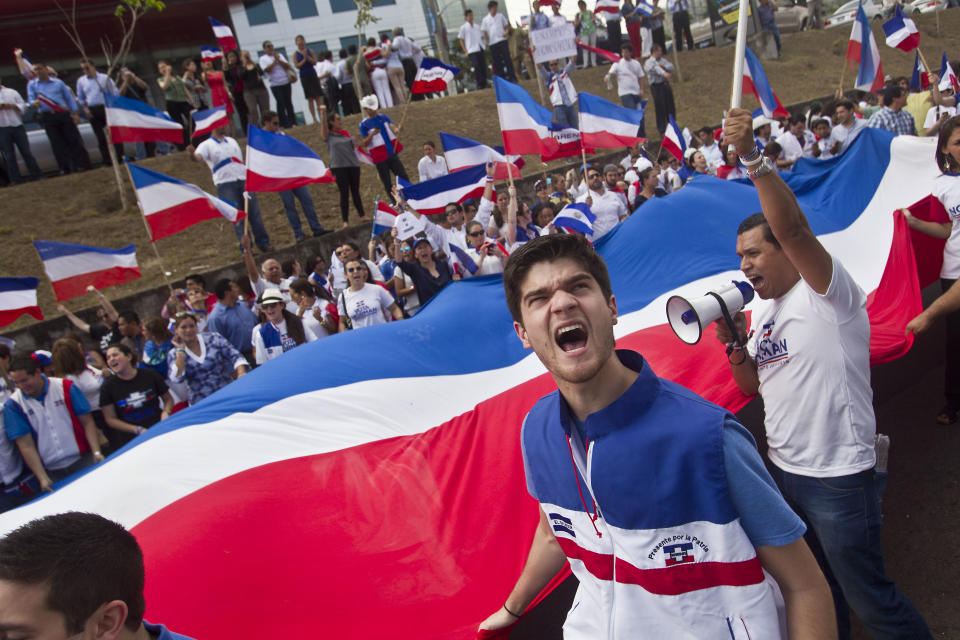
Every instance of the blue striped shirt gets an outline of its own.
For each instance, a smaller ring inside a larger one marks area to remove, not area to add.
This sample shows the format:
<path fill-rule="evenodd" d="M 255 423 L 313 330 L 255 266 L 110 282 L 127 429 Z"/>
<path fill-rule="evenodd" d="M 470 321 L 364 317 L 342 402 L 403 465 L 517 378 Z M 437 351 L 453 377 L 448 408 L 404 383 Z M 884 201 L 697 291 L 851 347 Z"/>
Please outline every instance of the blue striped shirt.
<path fill-rule="evenodd" d="M 78 107 L 73 95 L 67 85 L 62 81 L 56 78 L 50 78 L 45 82 L 41 82 L 39 77 L 29 81 L 27 86 L 28 102 L 31 103 L 36 102 L 38 95 L 42 95 L 72 112 L 78 111 Z M 54 111 L 48 105 L 41 103 L 38 109 L 40 113 L 51 113 Z"/>

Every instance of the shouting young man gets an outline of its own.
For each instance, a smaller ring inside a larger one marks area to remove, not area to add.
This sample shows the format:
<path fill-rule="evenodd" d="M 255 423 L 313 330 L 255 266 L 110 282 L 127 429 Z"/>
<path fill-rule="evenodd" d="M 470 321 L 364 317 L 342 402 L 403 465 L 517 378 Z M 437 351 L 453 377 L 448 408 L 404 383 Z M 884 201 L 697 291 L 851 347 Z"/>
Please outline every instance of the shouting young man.
<path fill-rule="evenodd" d="M 640 353 L 615 349 L 616 303 L 605 264 L 586 239 L 568 233 L 535 238 L 511 255 L 504 273 L 504 286 L 516 333 L 526 348 L 533 349 L 554 378 L 559 390 L 541 399 L 525 418 L 521 439 L 529 493 L 540 502 L 540 519 L 523 572 L 502 607 L 481 624 L 481 629 L 498 629 L 514 624 L 541 589 L 567 562 L 581 584 L 564 626 L 565 639 L 630 638 L 642 628 L 644 636 L 668 638 L 836 638 L 829 587 L 803 539 L 804 525 L 785 503 L 765 469 L 750 434 L 728 412 L 680 386 L 656 376 Z M 786 604 L 786 620 L 778 614 L 779 592 Z"/>

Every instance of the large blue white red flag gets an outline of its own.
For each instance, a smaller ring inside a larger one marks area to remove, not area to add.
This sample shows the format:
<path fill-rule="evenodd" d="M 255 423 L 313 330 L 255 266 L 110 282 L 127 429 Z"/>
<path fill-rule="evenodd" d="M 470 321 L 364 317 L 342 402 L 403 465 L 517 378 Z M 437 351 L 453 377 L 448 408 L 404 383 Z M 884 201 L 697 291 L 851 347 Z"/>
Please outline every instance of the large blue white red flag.
<path fill-rule="evenodd" d="M 757 99 L 765 116 L 770 117 L 789 117 L 789 113 L 783 106 L 770 85 L 762 65 L 750 48 L 745 47 L 745 62 L 743 69 L 742 93 L 752 93 Z"/>
<path fill-rule="evenodd" d="M 230 27 L 211 17 L 208 17 L 214 34 L 217 40 L 219 47 L 224 51 L 228 51 L 232 49 L 238 49 L 237 44 Z"/>
<path fill-rule="evenodd" d="M 606 14 L 605 16 L 608 20 L 611 19 L 611 15 L 616 15 L 619 21 L 620 5 L 620 0 L 597 0 L 594 10 L 594 13 Z"/>
<path fill-rule="evenodd" d="M 579 109 L 579 126 L 582 144 L 594 148 L 619 148 L 645 141 L 645 137 L 639 135 L 639 128 L 644 122 L 644 109 L 631 109 L 617 105 L 599 97 L 581 91 L 578 95 Z"/>
<path fill-rule="evenodd" d="M 37 77 L 33 69 L 33 66 L 29 59 L 24 55 L 21 49 L 17 48 L 13 50 L 16 58 L 17 58 L 18 62 L 19 71 L 22 77 L 29 81 Z"/>
<path fill-rule="evenodd" d="M 225 105 L 210 109 L 192 112 L 194 127 L 192 138 L 207 134 L 220 127 L 229 125 L 229 117 Z"/>
<path fill-rule="evenodd" d="M 104 95 L 106 120 L 109 128 L 111 140 L 116 143 L 163 141 L 174 143 L 181 143 L 183 139 L 183 128 L 181 124 L 174 121 L 162 111 L 140 101 L 108 93 Z"/>
<path fill-rule="evenodd" d="M 220 49 L 216 47 L 201 46 L 201 60 L 205 61 L 210 60 L 215 60 L 220 58 L 222 54 Z"/>
<path fill-rule="evenodd" d="M 39 281 L 36 277 L 0 277 L 0 326 L 5 326 L 11 324 L 24 314 L 28 314 L 39 320 L 43 321 L 44 317 L 37 303 L 37 289 Z"/>
<path fill-rule="evenodd" d="M 461 70 L 456 67 L 445 64 L 434 58 L 425 57 L 421 62 L 415 77 L 411 90 L 413 94 L 419 94 L 445 91 L 448 85 Z"/>
<path fill-rule="evenodd" d="M 583 235 L 593 236 L 593 224 L 596 220 L 596 215 L 592 213 L 589 207 L 586 203 L 574 203 L 566 206 L 557 214 L 551 224 L 555 227 L 560 228 Z"/>
<path fill-rule="evenodd" d="M 869 22 L 862 6 L 858 6 L 857 14 L 853 24 L 845 59 L 859 64 L 855 88 L 863 91 L 876 92 L 883 87 L 884 79 L 878 47 Z"/>
<path fill-rule="evenodd" d="M 504 80 L 498 76 L 494 76 L 494 81 L 499 119 L 506 153 L 523 155 L 527 154 L 538 155 L 542 153 L 555 153 L 559 145 L 550 135 L 551 125 L 553 118 L 552 112 L 538 103 L 520 86 Z"/>
<path fill-rule="evenodd" d="M 272 133 L 248 124 L 246 160 L 246 175 L 245 188 L 251 192 L 269 192 L 284 191 L 308 184 L 333 182 L 334 178 L 331 171 L 320 157 L 301 141 L 281 133 Z"/>
<path fill-rule="evenodd" d="M 683 156 L 687 146 L 683 134 L 671 113 L 662 141 L 662 148 L 668 152 L 679 161 L 683 162 Z"/>
<path fill-rule="evenodd" d="M 494 178 L 498 180 L 508 179 L 507 157 L 503 152 L 503 146 L 492 147 L 468 138 L 439 131 L 440 141 L 444 151 L 444 155 L 449 171 L 453 172 L 479 165 L 484 165 L 492 160 L 495 164 Z M 513 155 L 509 157 L 510 164 L 509 173 L 515 177 L 521 176 L 521 170 L 525 163 L 521 156 Z"/>
<path fill-rule="evenodd" d="M 120 249 L 102 248 L 70 243 L 43 241 L 34 241 L 34 245 L 43 263 L 45 271 L 52 285 L 57 302 L 86 295 L 88 286 L 93 286 L 99 289 L 114 286 L 140 278 L 141 274 L 136 258 L 135 245 L 132 244 Z"/>
<path fill-rule="evenodd" d="M 136 165 L 132 163 L 127 163 L 133 181 L 139 205 L 150 229 L 152 241 L 174 234 L 190 226 L 209 219 L 225 218 L 232 223 L 236 223 L 244 217 L 243 203 L 238 210 L 234 203 L 229 203 L 204 191 L 197 186 Z"/>
<path fill-rule="evenodd" d="M 919 50 L 915 54 L 915 60 L 909 86 L 910 90 L 917 92 L 928 89 L 930 85 L 930 81 L 928 72 L 923 63 L 919 55 Z"/>
<path fill-rule="evenodd" d="M 938 87 L 939 89 L 943 90 L 948 87 L 952 87 L 956 93 L 960 94 L 960 81 L 958 81 L 958 77 L 948 60 L 946 52 L 943 52 L 940 74 L 940 83 Z"/>
<path fill-rule="evenodd" d="M 411 319 L 337 334 L 293 349 L 148 430 L 108 460 L 45 497 L 0 516 L 0 534 L 39 516 L 71 510 L 97 512 L 131 528 L 145 550 L 147 616 L 195 638 L 471 638 L 486 615 L 499 608 L 523 567 L 539 517 L 538 505 L 526 492 L 519 436 L 523 417 L 538 398 L 557 389 L 544 367 L 517 339 L 497 276 L 455 281 L 436 295 Z M 615 329 L 618 347 L 641 351 L 652 370 L 733 411 L 750 401 L 733 383 L 722 344 L 711 339 L 689 347 L 675 338 L 665 319 L 666 300 L 673 294 L 695 298 L 720 283 L 742 278 L 734 248 L 737 225 L 760 205 L 753 184 L 702 177 L 675 193 L 645 203 L 643 216 L 632 216 L 595 245 L 607 263 L 620 316 Z M 922 308 L 906 221 L 895 211 L 929 194 L 938 171 L 927 141 L 866 128 L 843 155 L 829 162 L 801 159 L 786 176 L 815 234 L 868 295 L 872 362 L 887 362 L 905 353 L 911 344 L 903 326 Z"/>
<path fill-rule="evenodd" d="M 387 203 L 377 199 L 375 207 L 372 228 L 372 235 L 378 235 L 393 228 L 395 225 L 398 212 L 391 207 Z"/>
<path fill-rule="evenodd" d="M 409 205 L 421 214 L 430 215 L 443 213 L 447 204 L 454 202 L 460 203 L 470 199 L 482 196 L 486 182 L 486 166 L 480 165 L 451 173 L 447 175 L 414 184 L 398 179 L 404 197 Z"/>
<path fill-rule="evenodd" d="M 906 16 L 903 12 L 899 4 L 895 4 L 895 11 L 892 17 L 882 25 L 886 38 L 887 45 L 907 52 L 918 48 L 920 38 L 918 30 L 914 21 Z"/>

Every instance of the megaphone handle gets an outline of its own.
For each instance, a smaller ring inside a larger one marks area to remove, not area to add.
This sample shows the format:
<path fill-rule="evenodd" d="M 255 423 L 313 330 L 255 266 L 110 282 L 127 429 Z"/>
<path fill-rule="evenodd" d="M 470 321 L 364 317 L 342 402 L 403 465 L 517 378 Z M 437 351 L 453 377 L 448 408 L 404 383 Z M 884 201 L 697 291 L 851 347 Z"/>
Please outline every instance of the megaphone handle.
<path fill-rule="evenodd" d="M 739 333 L 722 296 L 712 291 L 707 293 L 716 299 L 720 308 L 723 317 L 734 338 L 737 345 L 741 350 L 746 348 L 746 346 L 740 337 Z M 733 347 L 727 347 L 726 353 L 729 358 L 734 349 Z"/>

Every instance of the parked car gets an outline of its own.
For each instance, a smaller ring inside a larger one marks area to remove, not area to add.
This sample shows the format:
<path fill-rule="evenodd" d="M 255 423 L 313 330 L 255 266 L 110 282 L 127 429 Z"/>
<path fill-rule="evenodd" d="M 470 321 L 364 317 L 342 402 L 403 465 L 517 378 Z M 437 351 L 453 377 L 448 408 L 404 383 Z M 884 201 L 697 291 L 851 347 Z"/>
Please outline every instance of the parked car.
<path fill-rule="evenodd" d="M 713 44 L 721 46 L 735 43 L 736 38 L 739 10 L 739 2 L 728 2 L 719 7 L 720 20 L 722 24 L 717 28 L 715 38 L 711 27 L 709 17 L 695 22 L 690 25 L 695 45 L 699 48 Z M 775 15 L 776 24 L 782 33 L 789 33 L 802 31 L 808 29 L 809 25 L 808 10 L 806 6 L 806 0 L 775 0 L 778 9 Z"/>
<path fill-rule="evenodd" d="M 45 130 L 34 124 L 27 123 L 27 136 L 31 151 L 43 173 L 58 173 L 59 169 Z M 91 125 L 84 121 L 78 127 L 84 146 L 88 153 L 92 165 L 97 166 L 102 162 L 98 144 Z M 18 164 L 22 176 L 30 175 L 21 156 L 17 152 Z M 124 145 L 124 154 L 133 158 L 135 152 L 135 145 L 128 143 Z"/>
<path fill-rule="evenodd" d="M 918 15 L 922 13 L 934 12 L 934 11 L 947 9 L 949 5 L 947 0 L 916 0 L 905 7 L 904 10 L 907 15 Z"/>
<path fill-rule="evenodd" d="M 856 0 L 852 0 L 840 6 L 833 14 L 824 19 L 824 28 L 830 28 L 850 23 L 854 21 L 857 13 L 858 5 L 862 4 L 866 17 L 870 20 L 883 20 L 884 7 L 882 3 L 875 0 Z"/>

